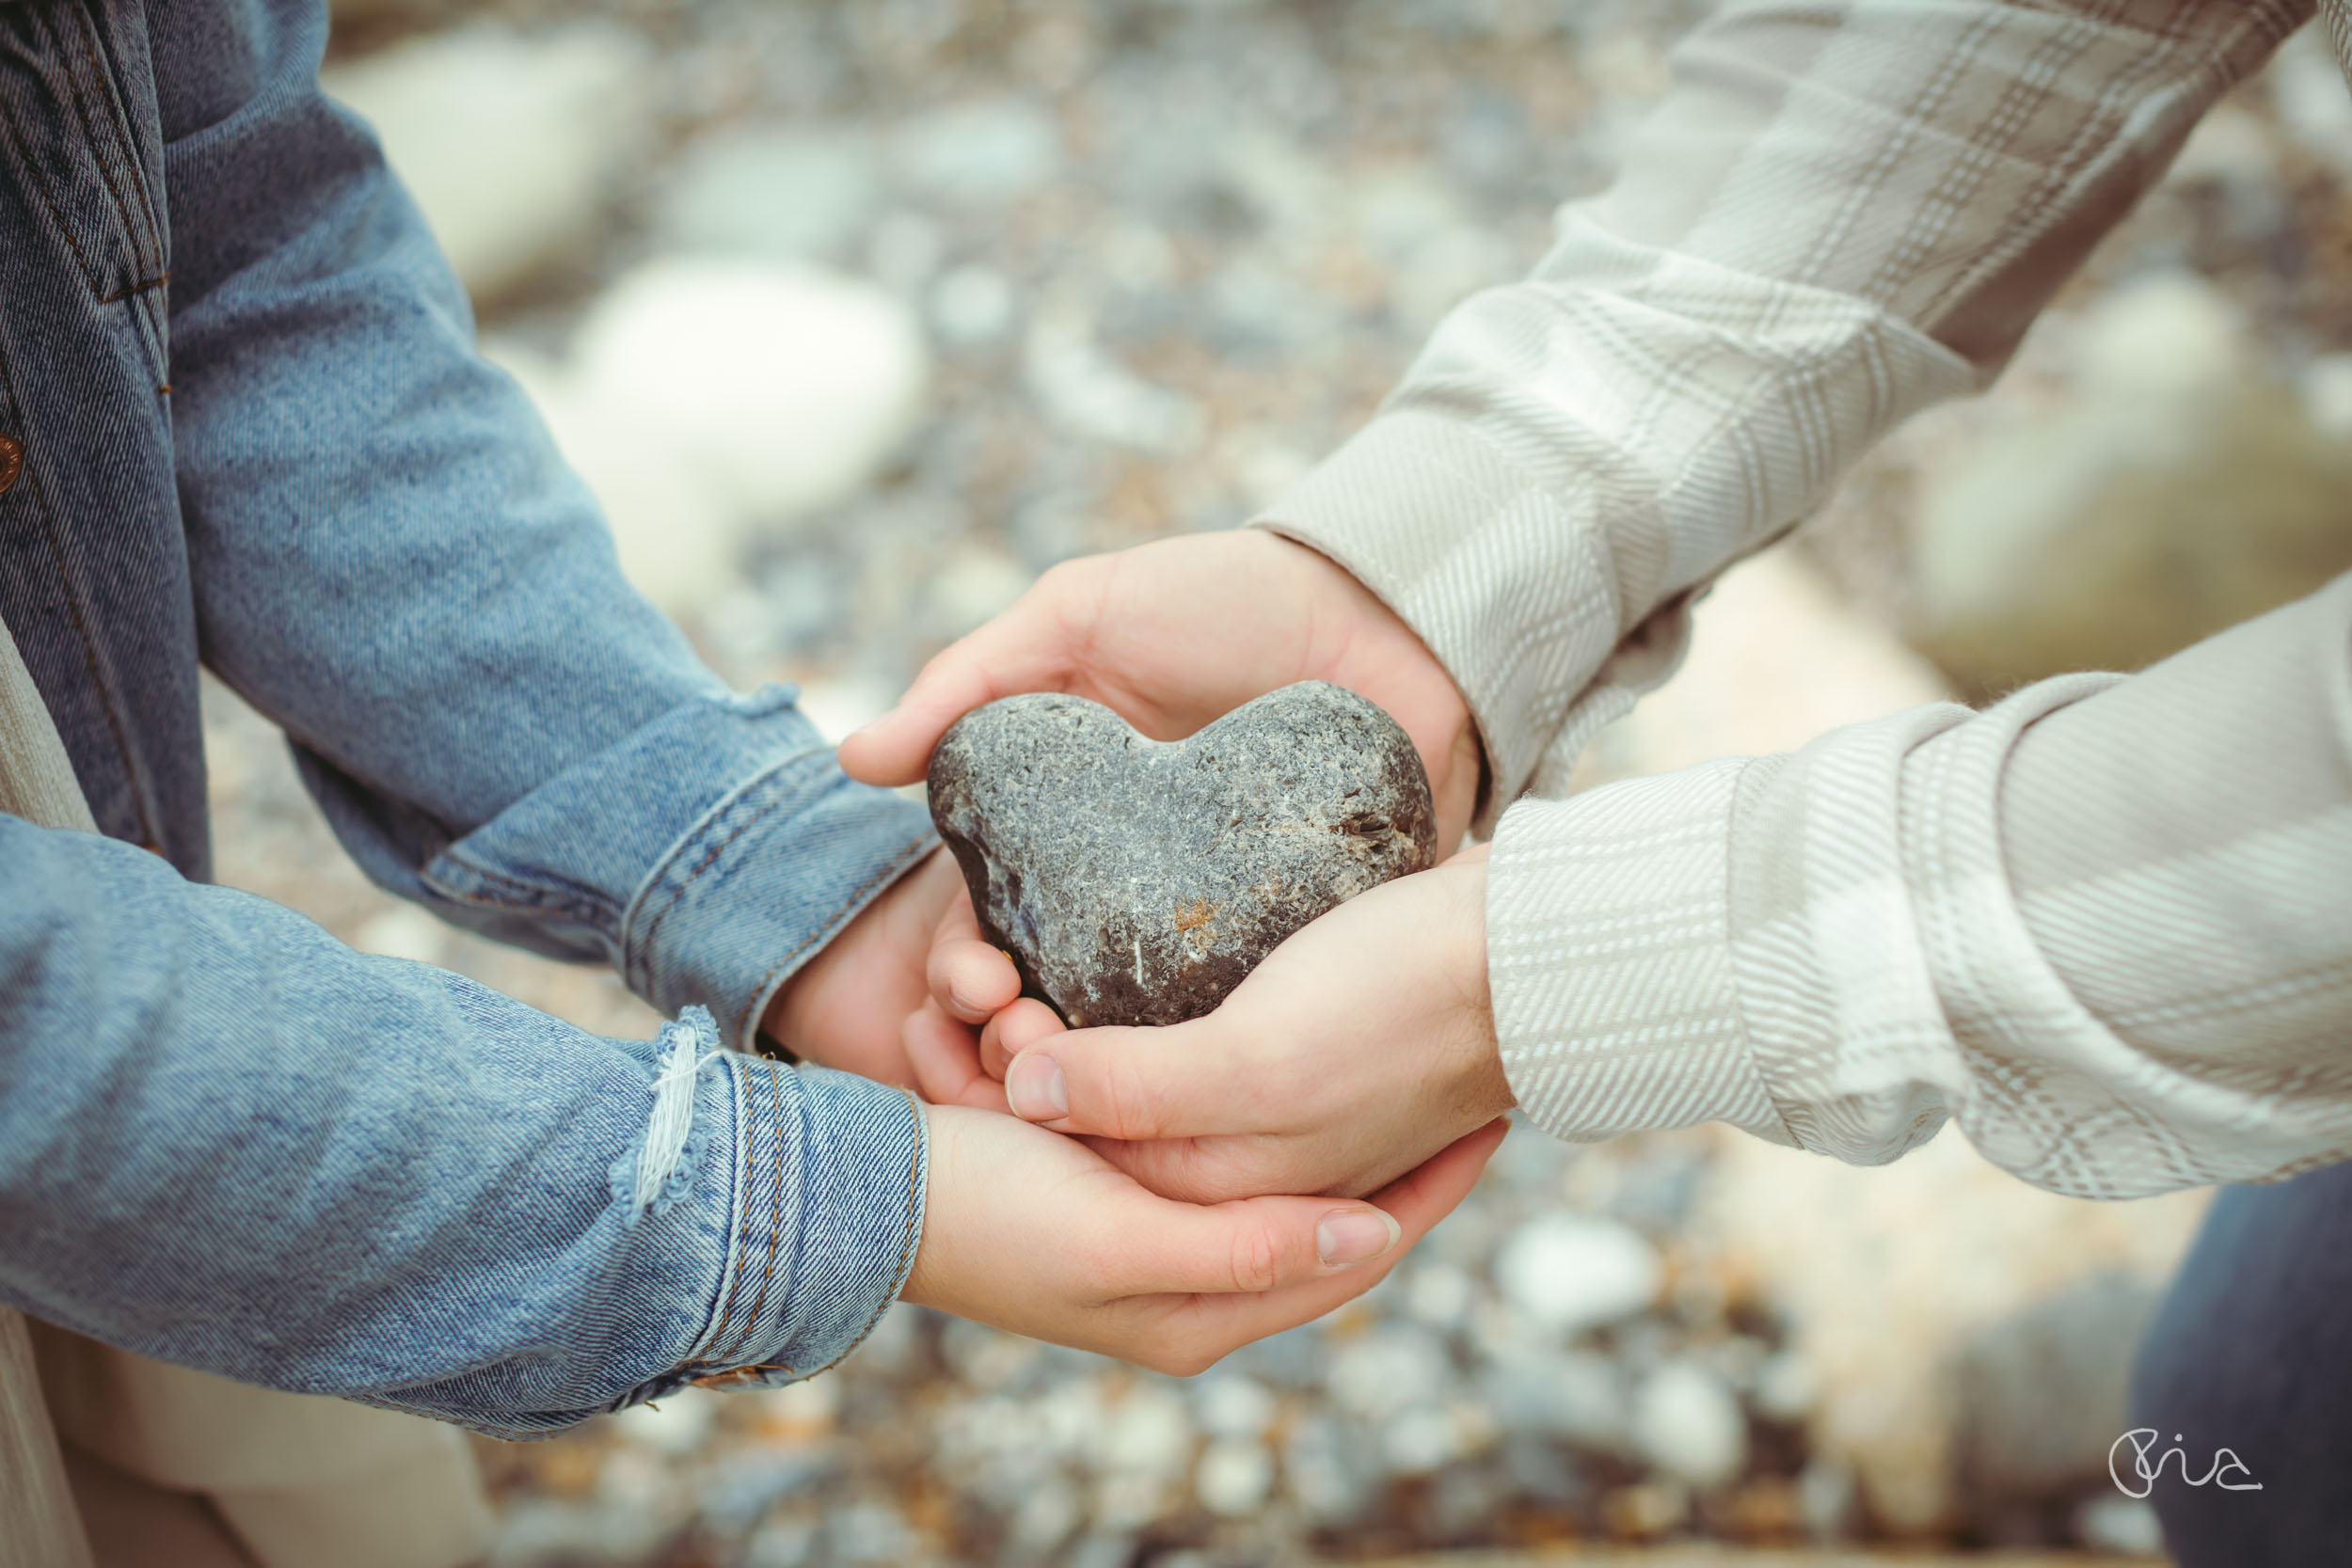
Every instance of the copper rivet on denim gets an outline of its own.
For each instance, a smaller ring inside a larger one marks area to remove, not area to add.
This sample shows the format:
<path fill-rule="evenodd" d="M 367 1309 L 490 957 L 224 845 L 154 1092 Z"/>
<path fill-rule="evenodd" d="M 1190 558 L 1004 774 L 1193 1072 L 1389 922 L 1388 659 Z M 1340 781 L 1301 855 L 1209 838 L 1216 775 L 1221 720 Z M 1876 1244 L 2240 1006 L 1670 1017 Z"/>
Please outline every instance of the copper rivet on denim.
<path fill-rule="evenodd" d="M 0 494 L 4 494 L 12 487 L 21 473 L 23 466 L 23 446 L 19 439 L 0 434 Z"/>

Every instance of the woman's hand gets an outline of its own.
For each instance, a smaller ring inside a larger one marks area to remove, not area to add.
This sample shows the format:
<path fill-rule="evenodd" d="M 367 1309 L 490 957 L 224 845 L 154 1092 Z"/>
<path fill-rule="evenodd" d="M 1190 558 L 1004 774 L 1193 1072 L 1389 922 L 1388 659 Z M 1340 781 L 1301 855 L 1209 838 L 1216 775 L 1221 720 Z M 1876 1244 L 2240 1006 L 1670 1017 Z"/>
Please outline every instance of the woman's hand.
<path fill-rule="evenodd" d="M 901 1297 L 1021 1334 L 1101 1353 L 1164 1372 L 1191 1376 L 1242 1345 L 1327 1313 L 1377 1283 L 1415 1241 L 1465 1197 L 1504 1132 L 1500 1121 L 1470 1132 L 1366 1203 L 1307 1197 L 1261 1197 L 1201 1208 L 1155 1196 L 1080 1144 L 1000 1115 L 935 1105 L 930 1112 L 930 1162 L 923 1239 Z"/>
<path fill-rule="evenodd" d="M 1067 563 L 1047 573 L 1012 609 L 931 659 L 895 710 L 843 741 L 843 768 L 867 783 L 895 786 L 922 779 L 936 742 L 961 713 L 1007 695 L 1044 690 L 1071 692 L 1104 703 L 1152 738 L 1180 739 L 1249 700 L 1294 682 L 1318 678 L 1352 689 L 1388 710 L 1414 741 L 1430 777 L 1442 847 L 1459 843 L 1475 808 L 1482 769 L 1481 750 L 1466 703 L 1451 678 L 1409 627 L 1343 569 L 1314 551 L 1262 531 L 1189 535 Z"/>
<path fill-rule="evenodd" d="M 1210 1016 L 1169 1027 L 1067 1030 L 1042 1003 L 1021 999 L 1009 958 L 973 937 L 944 942 L 932 960 L 933 1012 L 988 1021 L 975 1048 L 931 1053 L 933 1081 L 960 1074 L 967 1102 L 984 1103 L 972 1082 L 999 1075 L 1014 1113 L 1057 1131 L 1087 1135 L 1104 1157 L 1159 1194 L 1200 1202 L 1272 1193 L 1368 1193 L 1505 1111 L 1515 1102 L 1501 1064 L 1487 989 L 1484 919 L 1486 853 L 1481 846 L 1432 870 L 1389 882 L 1344 903 L 1288 939 Z"/>

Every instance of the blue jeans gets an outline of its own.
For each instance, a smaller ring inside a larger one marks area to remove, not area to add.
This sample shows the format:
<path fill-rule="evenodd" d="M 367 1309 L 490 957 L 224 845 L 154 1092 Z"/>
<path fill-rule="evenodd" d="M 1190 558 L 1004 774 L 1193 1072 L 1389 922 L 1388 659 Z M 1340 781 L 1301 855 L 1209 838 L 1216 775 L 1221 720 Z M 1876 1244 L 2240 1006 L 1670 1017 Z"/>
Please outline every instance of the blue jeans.
<path fill-rule="evenodd" d="M 2259 1491 L 2184 1484 L 2176 1464 L 2153 1481 L 2150 1498 L 2162 1519 L 2167 1545 L 2183 1568 L 2330 1568 L 2352 1562 L 2352 1164 L 2344 1163 L 2274 1186 L 2228 1188 L 2217 1199 L 2140 1348 L 2134 1390 L 2134 1425 L 2155 1431 L 2156 1454 L 2176 1446 L 2185 1450 L 2191 1481 L 2205 1476 L 2219 1447 L 2233 1449 L 2249 1471 L 2225 1478 Z"/>

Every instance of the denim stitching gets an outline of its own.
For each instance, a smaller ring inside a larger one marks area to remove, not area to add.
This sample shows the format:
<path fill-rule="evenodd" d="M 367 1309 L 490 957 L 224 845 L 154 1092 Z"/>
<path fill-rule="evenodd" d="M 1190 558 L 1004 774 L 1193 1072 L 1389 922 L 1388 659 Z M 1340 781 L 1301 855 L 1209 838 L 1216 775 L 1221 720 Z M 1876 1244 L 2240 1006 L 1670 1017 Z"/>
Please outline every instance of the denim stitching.
<path fill-rule="evenodd" d="M 117 752 L 139 827 L 141 847 L 160 850 L 160 841 L 150 817 L 137 769 L 134 765 L 120 716 L 117 713 L 75 583 L 68 572 L 56 524 L 28 445 L 20 482 L 27 484 L 41 516 L 43 532 L 65 600 L 83 647 L 86 663 Z M 0 391 L 5 391 L 9 406 L 23 408 L 4 345 L 0 345 Z"/>
<path fill-rule="evenodd" d="M 762 1375 L 774 1372 L 789 1373 L 794 1370 L 787 1364 L 771 1363 L 737 1368 L 727 1371 L 690 1380 L 695 1386 L 722 1391 L 743 1386 Z"/>
<path fill-rule="evenodd" d="M 103 297 L 97 302 L 103 305 L 114 304 L 151 290 L 167 287 L 171 275 L 167 271 L 158 276 L 127 285 L 114 293 Z"/>
<path fill-rule="evenodd" d="M 914 1124 L 914 1136 L 911 1152 L 906 1223 L 898 1259 L 895 1267 L 891 1293 L 855 1339 L 835 1359 L 810 1375 L 819 1375 L 841 1364 L 868 1339 L 904 1287 L 914 1251 L 919 1217 L 922 1169 L 928 1125 L 918 1100 L 912 1092 L 902 1089 Z"/>
<path fill-rule="evenodd" d="M 167 325 L 159 300 L 139 297 L 169 281 L 169 257 L 166 254 L 162 225 L 120 98 L 116 73 L 109 68 L 88 0 L 75 13 L 81 24 L 81 42 L 96 86 L 103 88 L 103 118 L 111 135 L 112 152 L 101 148 L 91 132 L 91 151 L 113 190 L 115 167 L 136 195 L 147 223 L 143 231 L 118 192 L 116 199 L 133 254 L 135 277 L 145 275 L 149 280 L 131 284 L 102 304 L 135 299 L 134 310 L 162 390 L 168 393 Z"/>
<path fill-rule="evenodd" d="M 934 846 L 928 837 L 901 854 L 850 894 L 832 919 L 771 967 L 752 989 L 735 1029 L 735 1038 L 745 1038 L 751 1012 L 775 977 L 792 965 L 813 946 L 831 940 L 847 922 L 850 911 L 877 886 L 896 878 L 911 862 L 929 854 Z"/>
<path fill-rule="evenodd" d="M 427 886 L 453 901 L 485 909 L 549 911 L 566 914 L 600 927 L 612 927 L 617 918 L 607 901 L 545 889 L 450 850 L 441 856 L 453 869 L 460 869 L 485 881 L 501 883 L 514 892 L 506 898 L 463 889 L 427 871 L 419 874 Z"/>
<path fill-rule="evenodd" d="M 119 73 L 112 64 L 113 53 L 100 33 L 88 0 L 79 12 L 83 26 L 85 51 L 105 89 L 105 103 L 115 141 L 146 216 L 148 239 L 160 264 L 156 270 L 167 271 L 169 262 L 164 245 L 163 222 L 135 145 L 136 138 L 121 96 Z"/>
<path fill-rule="evenodd" d="M 723 839 L 710 847 L 691 869 L 686 873 L 647 928 L 639 951 L 644 954 L 647 967 L 646 989 L 650 990 L 650 965 L 660 927 L 701 875 L 710 867 L 724 851 L 752 828 L 792 800 L 793 796 L 779 796 L 761 806 Z"/>
<path fill-rule="evenodd" d="M 108 160 L 102 150 L 85 99 L 85 85 L 78 76 L 69 73 L 64 77 L 69 89 L 65 94 L 80 125 L 87 147 L 115 208 L 134 258 L 135 272 L 160 271 L 161 267 L 148 268 L 144 247 Z"/>
<path fill-rule="evenodd" d="M 0 96 L 0 120 L 5 122 L 16 166 L 24 171 L 80 267 L 87 289 L 94 297 L 103 286 L 96 268 L 66 216 L 53 187 L 36 159 L 29 154 L 15 112 L 4 96 Z"/>
<path fill-rule="evenodd" d="M 769 1234 L 768 1273 L 772 1275 L 773 1260 L 783 1217 L 783 1191 L 785 1182 L 784 1117 L 780 1078 L 773 1063 L 769 1063 L 774 1119 L 776 1178 Z M 732 1344 L 691 1364 L 694 1366 L 717 1366 L 741 1349 L 756 1325 L 759 1301 L 755 1302 Z M 739 1266 L 724 1312 L 710 1335 L 710 1342 L 715 1348 L 724 1336 L 746 1269 Z M 759 1300 L 764 1300 L 766 1285 L 763 1281 Z"/>
<path fill-rule="evenodd" d="M 730 1228 L 739 1232 L 748 1202 L 742 1194 L 750 1180 L 748 1110 L 740 1070 L 730 1071 L 739 1150 L 738 1160 L 738 1196 Z M 715 1349 L 731 1322 L 744 1270 L 739 1264 L 730 1275 L 727 1291 L 717 1320 L 704 1338 L 705 1345 Z M 690 1360 L 682 1370 L 716 1364 L 709 1355 L 702 1355 Z"/>
<path fill-rule="evenodd" d="M 726 794 L 659 860 L 628 900 L 624 903 L 616 919 L 616 942 L 623 954 L 620 966 L 625 980 L 642 993 L 651 990 L 653 942 L 659 927 L 704 869 L 736 839 L 777 807 L 799 799 L 807 790 L 795 786 L 757 810 L 680 879 L 675 868 L 701 841 L 766 788 L 777 788 L 775 781 L 805 763 L 832 754 L 821 745 L 795 752 L 763 768 Z M 667 901 L 647 921 L 651 904 L 667 890 Z M 642 939 L 631 934 L 644 927 Z"/>
<path fill-rule="evenodd" d="M 775 1199 L 769 1232 L 768 1251 L 761 1284 L 735 1342 L 720 1358 L 730 1359 L 744 1347 L 759 1323 L 761 1309 L 772 1280 L 780 1233 L 784 1220 L 785 1167 L 784 1111 L 780 1069 L 771 1061 L 767 1063 L 771 1082 L 777 1119 Z M 809 1143 L 805 1135 L 803 1140 L 803 1150 Z"/>
<path fill-rule="evenodd" d="M 516 875 L 479 862 L 453 850 L 447 853 L 452 865 L 462 867 L 485 881 L 501 883 L 513 890 L 520 899 L 537 905 L 552 900 L 563 901 L 570 895 L 541 886 Z"/>

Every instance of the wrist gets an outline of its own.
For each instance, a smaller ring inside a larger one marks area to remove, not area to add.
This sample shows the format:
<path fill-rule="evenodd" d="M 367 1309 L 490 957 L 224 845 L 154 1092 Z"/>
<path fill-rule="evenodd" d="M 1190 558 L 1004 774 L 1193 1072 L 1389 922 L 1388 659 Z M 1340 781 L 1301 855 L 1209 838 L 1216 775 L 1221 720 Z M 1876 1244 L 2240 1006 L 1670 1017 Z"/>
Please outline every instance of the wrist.
<path fill-rule="evenodd" d="M 1455 999 L 1454 1026 L 1443 1037 L 1448 1053 L 1446 1076 L 1454 1100 L 1480 1122 L 1503 1115 L 1518 1104 L 1502 1062 L 1494 1018 L 1486 952 L 1486 903 L 1488 882 L 1488 850 L 1481 844 L 1460 853 L 1425 875 L 1444 879 L 1450 906 L 1440 927 L 1450 935 L 1443 970 Z"/>
<path fill-rule="evenodd" d="M 952 1213 L 953 1201 L 942 1202 L 942 1195 L 951 1196 L 961 1188 L 954 1175 L 962 1128 L 966 1117 L 985 1114 L 958 1107 L 925 1104 L 926 1159 L 922 1197 L 925 1219 L 920 1236 L 896 1299 L 957 1314 L 959 1305 L 950 1285 L 956 1270 L 951 1255 L 962 1240 Z"/>
<path fill-rule="evenodd" d="M 777 986 L 759 1015 L 759 1033 L 788 1054 L 883 1077 L 869 1063 L 843 1053 L 844 1041 L 870 1033 L 871 1020 L 888 1007 L 888 978 L 903 969 L 919 977 L 923 955 L 929 952 L 939 912 L 961 882 L 952 862 L 932 841 L 921 844 L 852 897 L 821 946 Z"/>
<path fill-rule="evenodd" d="M 1281 531 L 1279 524 L 1261 524 L 1243 532 L 1294 565 L 1303 581 L 1295 602 L 1311 607 L 1316 628 L 1308 661 L 1327 678 L 1378 702 L 1412 736 L 1427 769 L 1445 848 L 1457 842 L 1476 812 L 1485 810 L 1491 788 L 1491 768 L 1470 699 L 1418 629 L 1344 564 L 1314 543 Z"/>
<path fill-rule="evenodd" d="M 762 1039 L 790 1055 L 798 1055 L 791 1043 L 801 1036 L 797 1022 L 799 1006 L 805 1005 L 798 1001 L 810 987 L 826 954 L 838 946 L 837 941 L 785 982 L 773 994 L 761 1017 L 759 1030 Z"/>

